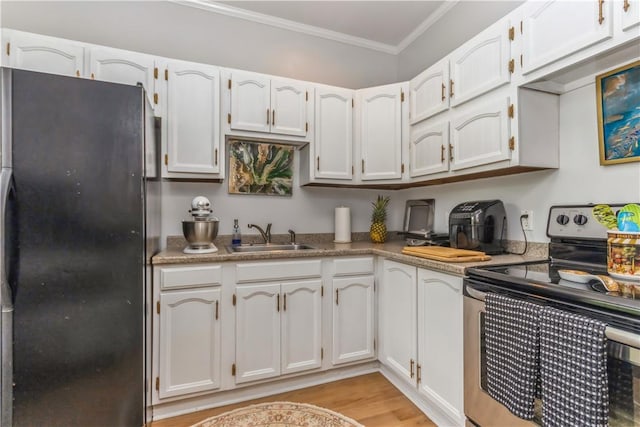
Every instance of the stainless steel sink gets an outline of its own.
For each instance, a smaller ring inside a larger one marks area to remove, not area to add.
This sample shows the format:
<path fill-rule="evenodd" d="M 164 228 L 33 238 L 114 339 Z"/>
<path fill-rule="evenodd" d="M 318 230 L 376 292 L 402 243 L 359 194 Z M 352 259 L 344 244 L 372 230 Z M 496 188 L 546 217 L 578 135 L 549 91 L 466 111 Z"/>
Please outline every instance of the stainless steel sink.
<path fill-rule="evenodd" d="M 264 252 L 287 251 L 297 251 L 304 250 L 315 249 L 314 247 L 304 244 L 275 244 L 272 243 L 268 244 L 246 244 L 235 246 L 227 246 L 228 253 Z"/>

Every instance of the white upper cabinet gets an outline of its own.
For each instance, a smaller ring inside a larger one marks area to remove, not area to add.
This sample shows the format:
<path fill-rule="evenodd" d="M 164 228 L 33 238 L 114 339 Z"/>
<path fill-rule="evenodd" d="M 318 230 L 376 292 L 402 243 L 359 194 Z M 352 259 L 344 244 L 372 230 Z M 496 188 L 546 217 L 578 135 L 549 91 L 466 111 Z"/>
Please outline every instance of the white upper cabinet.
<path fill-rule="evenodd" d="M 231 129 L 268 133 L 270 130 L 271 116 L 270 103 L 270 79 L 259 74 L 238 72 L 234 71 L 231 77 L 231 108 L 230 123 Z"/>
<path fill-rule="evenodd" d="M 640 25 L 640 0 L 624 0 L 621 2 L 616 3 L 614 7 L 618 8 L 622 14 L 621 25 L 622 23 L 622 30 L 625 31 L 629 30 Z"/>
<path fill-rule="evenodd" d="M 158 72 L 158 66 L 156 57 L 152 56 L 118 49 L 99 47 L 90 47 L 87 49 L 88 57 L 88 73 L 87 77 L 97 80 L 112 82 L 131 85 L 142 84 L 154 108 L 159 101 L 158 96 L 154 96 L 155 90 L 155 83 Z"/>
<path fill-rule="evenodd" d="M 448 170 L 449 166 L 449 122 L 444 120 L 433 123 L 429 122 L 419 123 L 412 128 L 409 149 L 410 177 L 419 177 Z"/>
<path fill-rule="evenodd" d="M 224 170 L 221 166 L 219 96 L 220 84 L 219 71 L 217 67 L 181 61 L 169 61 L 165 67 L 166 85 L 166 145 L 167 149 L 165 158 L 166 176 L 173 177 L 172 173 L 207 174 L 218 174 Z"/>
<path fill-rule="evenodd" d="M 359 130 L 360 164 L 361 180 L 381 180 L 398 179 L 402 177 L 402 101 L 403 95 L 402 84 L 392 84 L 383 86 L 369 88 L 356 91 L 360 123 Z"/>
<path fill-rule="evenodd" d="M 449 60 L 445 58 L 421 73 L 410 81 L 410 90 L 409 94 L 410 110 L 410 124 L 412 125 L 430 117 L 449 108 Z"/>
<path fill-rule="evenodd" d="M 84 62 L 85 48 L 83 44 L 67 40 L 6 29 L 2 30 L 5 47 L 4 52 L 5 58 L 2 63 L 14 68 L 78 77 L 84 77 Z"/>
<path fill-rule="evenodd" d="M 473 105 L 473 109 L 466 111 L 453 119 L 451 126 L 450 166 L 452 171 L 509 159 L 511 155 L 509 144 L 510 133 L 509 110 L 510 105 L 509 98 L 494 97 L 479 106 Z"/>
<path fill-rule="evenodd" d="M 554 0 L 550 1 L 531 1 L 525 4 L 523 24 L 522 48 L 523 60 L 523 73 L 527 74 L 555 61 L 566 57 L 613 36 L 613 1 L 594 0 L 574 1 Z"/>
<path fill-rule="evenodd" d="M 313 162 L 312 173 L 316 178 L 322 178 L 342 180 L 351 180 L 353 175 L 353 164 L 352 160 L 353 152 L 353 112 L 354 92 L 348 89 L 324 87 L 315 87 L 315 139 L 314 143 L 315 157 L 310 160 Z"/>
<path fill-rule="evenodd" d="M 515 37 L 514 31 L 507 20 L 501 20 L 467 42 L 450 55 L 450 70 L 451 76 L 449 86 L 449 93 L 451 106 L 456 106 L 510 82 L 511 74 L 515 71 L 515 62 L 510 55 L 510 48 L 511 38 Z"/>
<path fill-rule="evenodd" d="M 305 136 L 307 132 L 307 102 L 309 95 L 306 85 L 285 80 L 277 80 L 273 79 L 271 83 L 271 132 L 284 135 Z"/>
<path fill-rule="evenodd" d="M 309 97 L 309 88 L 306 83 L 287 79 L 272 79 L 267 76 L 255 73 L 242 72 L 233 70 L 230 76 L 230 88 L 231 92 L 229 124 L 231 130 L 249 131 L 301 137 L 306 137 L 309 131 L 307 116 Z"/>

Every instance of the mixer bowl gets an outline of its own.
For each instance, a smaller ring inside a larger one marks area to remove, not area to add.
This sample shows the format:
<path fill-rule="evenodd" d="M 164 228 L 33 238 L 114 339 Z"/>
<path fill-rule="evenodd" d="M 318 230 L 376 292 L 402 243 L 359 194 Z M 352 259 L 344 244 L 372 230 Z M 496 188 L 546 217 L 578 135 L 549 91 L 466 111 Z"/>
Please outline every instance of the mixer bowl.
<path fill-rule="evenodd" d="M 182 221 L 182 227 L 184 236 L 191 248 L 207 248 L 211 246 L 211 244 L 218 234 L 219 220 L 205 220 L 203 221 Z"/>

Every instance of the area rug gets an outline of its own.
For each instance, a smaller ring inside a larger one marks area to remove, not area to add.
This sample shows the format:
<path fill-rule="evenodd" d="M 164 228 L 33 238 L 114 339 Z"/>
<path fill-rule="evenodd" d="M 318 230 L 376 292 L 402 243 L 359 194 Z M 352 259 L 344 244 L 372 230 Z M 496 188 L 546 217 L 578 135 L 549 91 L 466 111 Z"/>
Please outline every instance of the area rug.
<path fill-rule="evenodd" d="M 193 425 L 192 427 L 310 427 L 365 427 L 355 421 L 345 416 L 330 410 L 309 404 L 288 402 L 268 402 L 240 408 L 212 417 Z"/>

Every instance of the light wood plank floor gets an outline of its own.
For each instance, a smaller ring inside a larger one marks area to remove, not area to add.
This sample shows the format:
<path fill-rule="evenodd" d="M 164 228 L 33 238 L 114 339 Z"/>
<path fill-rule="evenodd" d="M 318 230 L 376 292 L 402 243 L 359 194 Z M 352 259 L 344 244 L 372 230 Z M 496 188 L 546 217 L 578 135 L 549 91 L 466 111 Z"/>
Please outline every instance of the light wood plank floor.
<path fill-rule="evenodd" d="M 361 376 L 258 399 L 153 422 L 150 427 L 186 427 L 210 417 L 233 409 L 251 404 L 272 401 L 285 401 L 307 403 L 330 409 L 345 415 L 359 422 L 367 427 L 383 427 L 436 426 L 433 422 L 429 419 L 398 390 L 379 373 L 374 373 Z"/>

